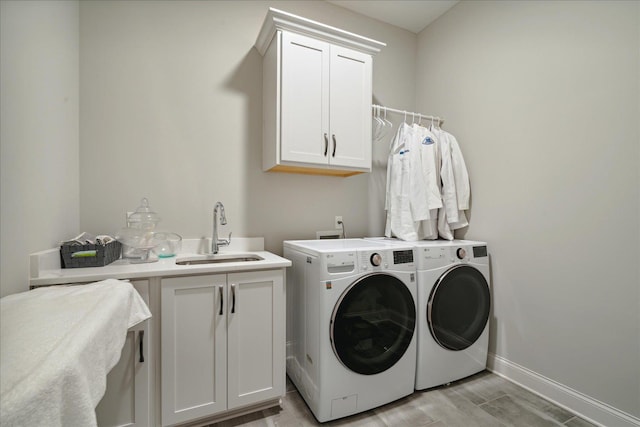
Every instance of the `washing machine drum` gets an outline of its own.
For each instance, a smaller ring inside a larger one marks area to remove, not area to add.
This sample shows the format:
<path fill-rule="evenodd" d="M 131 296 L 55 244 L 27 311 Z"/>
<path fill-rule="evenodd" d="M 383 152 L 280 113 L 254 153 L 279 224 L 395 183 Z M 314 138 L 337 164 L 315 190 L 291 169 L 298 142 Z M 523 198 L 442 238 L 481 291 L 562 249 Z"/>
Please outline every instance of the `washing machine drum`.
<path fill-rule="evenodd" d="M 434 340 L 441 346 L 449 350 L 458 351 L 468 348 L 480 337 L 488 321 L 490 308 L 490 295 L 488 283 L 482 274 L 477 269 L 467 265 L 459 265 L 448 270 L 441 276 L 433 287 L 427 305 L 427 321 Z"/>
<path fill-rule="evenodd" d="M 386 371 L 402 358 L 410 344 L 414 333 L 416 322 L 416 311 L 414 298 L 404 283 L 394 276 L 383 273 L 375 273 L 361 278 L 350 286 L 343 294 L 334 308 L 330 325 L 331 339 L 334 352 L 342 364 L 352 371 L 365 375 L 372 375 Z"/>

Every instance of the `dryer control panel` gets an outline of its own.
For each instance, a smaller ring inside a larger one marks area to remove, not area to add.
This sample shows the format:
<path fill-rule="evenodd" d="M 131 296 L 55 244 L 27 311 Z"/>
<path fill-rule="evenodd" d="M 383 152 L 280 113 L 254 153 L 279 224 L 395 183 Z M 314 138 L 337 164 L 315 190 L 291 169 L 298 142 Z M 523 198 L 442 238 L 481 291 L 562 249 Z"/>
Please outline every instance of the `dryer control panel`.
<path fill-rule="evenodd" d="M 453 241 L 451 244 L 443 245 L 425 246 L 416 248 L 416 252 L 418 269 L 422 270 L 442 267 L 457 263 L 472 263 L 487 264 L 488 260 L 487 245 L 456 244 Z"/>
<path fill-rule="evenodd" d="M 487 248 L 486 244 L 481 246 L 473 246 L 473 256 L 476 258 L 482 257 L 486 257 L 488 256 L 487 252 Z"/>

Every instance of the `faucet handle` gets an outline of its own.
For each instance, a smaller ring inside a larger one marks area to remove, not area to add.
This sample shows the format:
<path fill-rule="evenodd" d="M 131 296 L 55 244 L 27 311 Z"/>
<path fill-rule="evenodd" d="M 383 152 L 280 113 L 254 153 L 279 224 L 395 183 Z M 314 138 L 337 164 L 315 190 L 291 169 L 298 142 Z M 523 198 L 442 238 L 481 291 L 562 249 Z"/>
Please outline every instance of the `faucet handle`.
<path fill-rule="evenodd" d="M 227 239 L 219 239 L 218 244 L 220 246 L 229 246 L 231 242 L 231 237 L 232 233 L 230 231 L 229 236 L 229 238 Z"/>

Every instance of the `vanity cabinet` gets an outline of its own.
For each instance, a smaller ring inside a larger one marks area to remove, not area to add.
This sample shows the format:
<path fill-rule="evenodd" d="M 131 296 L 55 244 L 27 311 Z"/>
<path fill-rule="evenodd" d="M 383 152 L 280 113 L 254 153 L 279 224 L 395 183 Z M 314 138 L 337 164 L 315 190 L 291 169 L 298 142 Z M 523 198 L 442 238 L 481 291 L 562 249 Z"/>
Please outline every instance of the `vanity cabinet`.
<path fill-rule="evenodd" d="M 175 425 L 224 413 L 229 414 L 267 402 L 280 399 L 285 393 L 285 343 L 284 270 L 259 271 L 163 278 L 161 282 L 161 410 L 162 425 Z"/>
<path fill-rule="evenodd" d="M 30 254 L 30 287 L 73 284 L 82 285 L 108 279 L 129 280 L 151 310 L 152 317 L 128 330 L 119 361 L 107 375 L 106 392 L 96 408 L 98 426 L 168 426 L 205 425 L 279 405 L 285 393 L 285 269 L 291 265 L 290 261 L 264 250 L 264 240 L 260 238 L 235 238 L 233 251 L 204 263 L 184 264 L 177 260 L 209 260 L 210 256 L 199 254 L 200 239 L 183 239 L 184 252 L 177 257 L 146 264 L 132 264 L 125 260 L 118 260 L 104 267 L 61 269 L 59 247 Z M 248 255 L 257 261 L 235 262 L 235 253 L 240 259 Z"/>
<path fill-rule="evenodd" d="M 263 57 L 263 169 L 273 171 L 345 176 L 371 171 L 371 150 L 372 56 L 385 44 L 274 9 L 270 9 L 256 45 Z"/>
<path fill-rule="evenodd" d="M 98 426 L 103 427 L 127 426 L 136 427 L 146 427 L 151 425 L 151 400 L 153 395 L 150 383 L 151 378 L 150 361 L 152 357 L 152 350 L 150 344 L 150 318 L 129 329 L 126 338 L 119 361 L 107 376 L 107 385 L 105 394 L 96 408 L 96 414 Z M 149 280 L 137 280 L 130 282 L 142 297 L 147 305 L 149 305 Z"/>

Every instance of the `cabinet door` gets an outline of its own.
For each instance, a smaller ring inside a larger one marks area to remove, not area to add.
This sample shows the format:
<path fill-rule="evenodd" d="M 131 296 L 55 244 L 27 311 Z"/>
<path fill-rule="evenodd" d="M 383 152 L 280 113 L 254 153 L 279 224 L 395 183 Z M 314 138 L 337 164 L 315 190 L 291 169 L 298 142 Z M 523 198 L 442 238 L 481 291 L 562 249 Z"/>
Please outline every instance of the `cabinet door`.
<path fill-rule="evenodd" d="M 226 314 L 228 301 L 226 289 L 226 274 L 163 279 L 161 285 L 161 368 L 162 424 L 166 425 L 184 422 L 218 413 L 227 409 L 226 391 L 227 387 L 226 375 L 227 357 L 226 337 L 227 319 Z"/>
<path fill-rule="evenodd" d="M 370 55 L 337 46 L 331 46 L 330 83 L 330 125 L 331 131 L 330 140 L 329 164 L 336 166 L 341 166 L 371 169 L 371 114 L 372 92 L 372 59 Z"/>
<path fill-rule="evenodd" d="M 228 322 L 228 389 L 229 409 L 259 402 L 284 395 L 285 389 L 285 325 L 283 272 L 279 270 L 269 271 L 234 273 L 228 275 L 229 295 Z"/>
<path fill-rule="evenodd" d="M 106 392 L 96 409 L 97 422 L 100 427 L 125 426 L 146 427 L 150 425 L 150 403 L 152 396 L 150 385 L 149 363 L 152 356 L 150 342 L 150 324 L 148 319 L 129 329 L 119 362 L 108 374 Z M 149 306 L 149 282 L 145 280 L 133 281 L 131 283 Z"/>
<path fill-rule="evenodd" d="M 280 157 L 283 162 L 302 162 L 327 165 L 329 152 L 329 57 L 330 47 L 328 43 L 300 35 L 284 32 L 282 36 L 281 79 L 281 127 Z"/>

